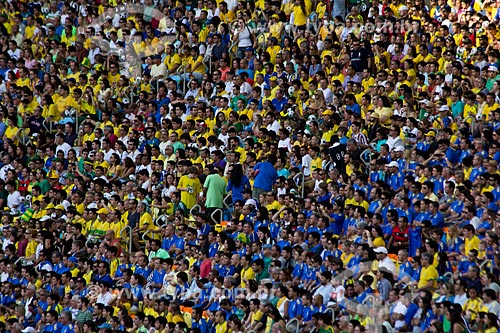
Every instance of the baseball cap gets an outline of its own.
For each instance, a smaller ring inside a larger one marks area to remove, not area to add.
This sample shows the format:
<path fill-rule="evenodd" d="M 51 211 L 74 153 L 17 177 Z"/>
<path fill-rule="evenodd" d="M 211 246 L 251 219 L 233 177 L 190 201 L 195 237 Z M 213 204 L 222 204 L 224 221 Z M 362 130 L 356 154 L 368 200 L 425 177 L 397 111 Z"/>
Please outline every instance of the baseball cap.
<path fill-rule="evenodd" d="M 376 247 L 378 248 L 374 249 L 374 252 L 377 253 L 381 253 L 388 254 L 388 252 L 386 248 L 384 247 Z"/>
<path fill-rule="evenodd" d="M 108 214 L 108 210 L 106 208 L 102 208 L 98 210 L 97 214 Z"/>
<path fill-rule="evenodd" d="M 430 137 L 435 137 L 436 135 L 436 133 L 435 132 L 431 130 L 431 131 L 428 132 L 424 135 Z"/>
<path fill-rule="evenodd" d="M 393 161 L 388 164 L 386 165 L 389 167 L 399 167 L 399 164 L 395 161 Z"/>

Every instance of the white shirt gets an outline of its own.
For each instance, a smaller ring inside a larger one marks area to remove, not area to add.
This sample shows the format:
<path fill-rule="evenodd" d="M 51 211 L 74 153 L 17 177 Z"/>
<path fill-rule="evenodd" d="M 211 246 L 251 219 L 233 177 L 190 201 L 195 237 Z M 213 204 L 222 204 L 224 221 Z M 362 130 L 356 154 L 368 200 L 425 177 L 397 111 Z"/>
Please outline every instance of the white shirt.
<path fill-rule="evenodd" d="M 463 307 L 466 302 L 468 299 L 467 294 L 465 293 L 461 295 L 455 295 L 454 299 L 454 303 L 457 304 L 459 304 Z"/>
<path fill-rule="evenodd" d="M 393 310 L 394 315 L 395 314 L 398 314 L 405 315 L 407 311 L 407 307 L 400 301 L 398 301 Z M 405 322 L 404 320 L 397 320 L 395 323 L 395 328 L 400 328 L 404 326 Z"/>
<path fill-rule="evenodd" d="M 96 55 L 101 53 L 99 47 L 93 48 L 95 49 L 90 48 L 89 51 L 88 57 L 91 64 L 94 65 L 95 63 L 95 57 Z"/>
<path fill-rule="evenodd" d="M 275 119 L 273 123 L 268 125 L 267 128 L 268 131 L 273 131 L 277 134 L 278 134 L 280 127 L 280 125 L 278 121 L 276 120 Z"/>
<path fill-rule="evenodd" d="M 379 269 L 382 267 L 384 267 L 390 271 L 391 272 L 396 272 L 396 267 L 393 261 L 387 256 L 383 259 L 383 260 L 379 262 Z"/>
<path fill-rule="evenodd" d="M 13 208 L 17 208 L 15 207 L 19 206 L 20 202 L 19 198 L 21 197 L 20 192 L 16 191 L 15 191 L 7 196 L 7 206 L 12 209 Z"/>
<path fill-rule="evenodd" d="M 395 148 L 399 146 L 403 146 L 404 148 L 404 144 L 402 140 L 398 135 L 397 137 L 393 138 L 394 137 L 389 137 L 386 142 L 386 143 L 389 147 L 389 151 L 391 151 Z"/>
<path fill-rule="evenodd" d="M 68 143 L 64 142 L 63 144 L 57 146 L 56 150 L 56 154 L 59 151 L 63 151 L 64 155 L 65 159 L 66 158 L 70 149 L 72 149 L 72 148 Z"/>
<path fill-rule="evenodd" d="M 324 89 L 320 88 L 318 90 L 322 91 L 325 99 L 326 104 L 328 104 L 332 103 L 333 99 L 333 93 L 331 89 L 327 87 L 327 88 Z"/>
<path fill-rule="evenodd" d="M 309 176 L 311 175 L 311 171 L 310 166 L 311 168 L 312 157 L 308 154 L 307 154 L 303 156 L 302 159 L 303 172 L 305 176 Z"/>
<path fill-rule="evenodd" d="M 283 140 L 279 140 L 278 145 L 278 149 L 281 148 L 285 148 L 289 151 L 291 151 L 292 147 L 289 136 Z"/>
<path fill-rule="evenodd" d="M 326 305 L 327 305 L 330 300 L 333 289 L 333 287 L 330 282 L 325 285 L 321 285 L 315 292 L 313 296 L 320 295 L 322 295 L 323 299 L 323 304 Z"/>
<path fill-rule="evenodd" d="M 113 153 L 115 153 L 115 150 L 114 149 L 110 149 L 107 153 L 104 149 L 103 151 L 104 155 L 104 160 L 109 163 L 110 162 L 110 158 Z"/>
<path fill-rule="evenodd" d="M 104 294 L 100 294 L 98 295 L 96 303 L 100 303 L 106 305 L 110 305 L 110 304 L 113 299 L 113 296 L 109 291 Z"/>

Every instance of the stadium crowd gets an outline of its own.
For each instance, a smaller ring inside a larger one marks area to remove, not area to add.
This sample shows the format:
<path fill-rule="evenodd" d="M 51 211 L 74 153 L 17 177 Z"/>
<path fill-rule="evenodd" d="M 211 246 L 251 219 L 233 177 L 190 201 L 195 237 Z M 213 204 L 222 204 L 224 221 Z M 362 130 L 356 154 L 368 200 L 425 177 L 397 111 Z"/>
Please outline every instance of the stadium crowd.
<path fill-rule="evenodd" d="M 357 0 L 341 1 L 145 0 L 139 4 L 122 0 L 20 1 L 0 1 L 0 332 L 106 333 L 111 332 L 158 333 L 274 333 L 297 332 L 332 333 L 382 332 L 449 333 L 497 333 L 499 325 L 500 147 L 500 0 Z"/>

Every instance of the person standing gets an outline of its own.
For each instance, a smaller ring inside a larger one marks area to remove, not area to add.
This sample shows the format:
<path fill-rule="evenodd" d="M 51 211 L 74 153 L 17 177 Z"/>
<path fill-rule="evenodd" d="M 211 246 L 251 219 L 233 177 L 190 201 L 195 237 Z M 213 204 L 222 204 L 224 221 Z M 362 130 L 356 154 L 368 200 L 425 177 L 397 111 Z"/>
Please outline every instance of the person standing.
<path fill-rule="evenodd" d="M 254 200 L 259 200 L 260 194 L 269 192 L 273 191 L 273 187 L 278 177 L 277 172 L 274 166 L 277 160 L 277 157 L 273 155 L 268 155 L 266 160 L 257 164 L 253 170 L 255 179 L 253 191 L 252 195 Z"/>
<path fill-rule="evenodd" d="M 215 167 L 211 165 L 206 166 L 210 172 L 205 181 L 203 187 L 203 195 L 205 199 L 205 206 L 207 215 L 211 217 L 216 221 L 221 221 L 222 215 L 222 211 L 224 207 L 224 197 L 226 194 L 226 182 L 221 175 L 225 169 L 221 167 Z M 218 212 L 215 215 L 214 212 Z"/>

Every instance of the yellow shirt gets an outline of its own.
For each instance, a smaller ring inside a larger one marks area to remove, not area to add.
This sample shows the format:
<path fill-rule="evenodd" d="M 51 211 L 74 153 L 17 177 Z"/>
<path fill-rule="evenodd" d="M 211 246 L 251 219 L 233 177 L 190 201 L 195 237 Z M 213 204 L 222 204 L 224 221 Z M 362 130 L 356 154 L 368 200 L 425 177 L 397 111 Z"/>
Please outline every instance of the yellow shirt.
<path fill-rule="evenodd" d="M 295 22 L 293 22 L 295 26 L 302 26 L 306 25 L 307 21 L 307 17 L 300 5 L 296 5 L 293 7 L 294 21 Z"/>
<path fill-rule="evenodd" d="M 181 191 L 181 201 L 185 204 L 187 209 L 191 209 L 197 202 L 197 198 L 202 189 L 201 183 L 197 177 L 191 178 L 187 175 L 183 175 L 180 179 L 177 187 L 180 188 L 189 189 L 186 191 Z"/>
<path fill-rule="evenodd" d="M 181 63 L 181 59 L 178 54 L 173 54 L 172 56 L 168 55 L 166 57 L 164 61 L 165 65 L 166 65 L 168 70 L 171 71 L 175 64 L 176 65 L 180 65 Z"/>
<path fill-rule="evenodd" d="M 467 254 L 473 249 L 478 250 L 480 241 L 478 237 L 474 235 L 471 239 L 465 238 L 464 242 L 465 248 L 465 253 Z"/>
<path fill-rule="evenodd" d="M 435 267 L 434 266 L 430 266 L 428 267 L 422 267 L 420 278 L 418 285 L 418 288 L 421 288 L 427 285 L 429 281 L 434 280 L 433 285 L 434 288 L 435 286 L 435 281 L 438 277 L 438 273 Z"/>
<path fill-rule="evenodd" d="M 246 268 L 248 269 L 242 269 L 241 272 L 241 280 L 240 287 L 242 288 L 246 288 L 246 283 L 243 281 L 246 280 L 248 281 L 254 279 L 255 275 L 255 273 L 251 267 Z"/>
<path fill-rule="evenodd" d="M 227 322 L 223 322 L 222 324 L 217 324 L 216 327 L 216 333 L 226 333 L 227 331 Z"/>
<path fill-rule="evenodd" d="M 37 241 L 35 240 L 31 240 L 27 245 L 25 253 L 25 257 L 29 257 L 35 254 L 36 253 L 36 249 L 38 245 Z"/>

